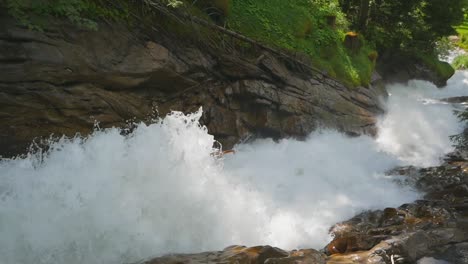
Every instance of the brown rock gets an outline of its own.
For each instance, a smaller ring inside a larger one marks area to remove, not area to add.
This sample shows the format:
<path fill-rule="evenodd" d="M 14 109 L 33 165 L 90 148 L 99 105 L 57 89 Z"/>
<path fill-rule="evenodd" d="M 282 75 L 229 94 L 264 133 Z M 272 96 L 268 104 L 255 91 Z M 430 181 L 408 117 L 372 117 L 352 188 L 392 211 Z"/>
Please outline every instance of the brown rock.
<path fill-rule="evenodd" d="M 197 263 L 221 263 L 254 264 L 262 264 L 266 263 L 273 264 L 325 264 L 325 255 L 313 249 L 305 249 L 288 252 L 280 249 L 269 246 L 258 246 L 254 247 L 236 246 L 231 246 L 226 248 L 222 251 L 208 252 L 196 254 L 177 254 L 169 255 L 153 259 L 143 263 L 148 264 L 172 264 L 189 263 L 193 264 Z"/>
<path fill-rule="evenodd" d="M 384 93 L 380 90 L 364 88 L 348 89 L 341 84 L 324 76 L 312 75 L 295 69 L 269 53 L 259 53 L 255 62 L 235 54 L 203 49 L 194 44 L 187 44 L 162 33 L 140 34 L 118 25 L 99 25 L 99 32 L 89 32 L 65 26 L 56 20 L 47 32 L 33 32 L 17 26 L 10 18 L 0 16 L 0 127 L 0 155 L 6 156 L 24 153 L 33 139 L 48 138 L 51 134 L 73 136 L 78 132 L 84 136 L 91 132 L 96 120 L 102 128 L 126 126 L 126 120 L 147 121 L 156 107 L 161 117 L 173 110 L 188 112 L 198 110 L 201 105 L 205 113 L 201 121 L 227 149 L 241 139 L 249 137 L 291 137 L 304 138 L 318 126 L 336 129 L 354 135 L 365 133 L 375 134 L 375 116 L 383 112 L 377 98 Z"/>
<path fill-rule="evenodd" d="M 441 166 L 420 169 L 413 167 L 396 168 L 389 173 L 393 175 L 399 175 L 413 178 L 406 183 L 413 184 L 426 193 L 425 199 L 402 205 L 398 208 L 387 208 L 382 211 L 375 211 L 365 212 L 332 228 L 332 233 L 336 238 L 327 247 L 326 253 L 332 255 L 327 259 L 327 263 L 374 263 L 385 264 L 391 263 L 393 257 L 394 263 L 415 263 L 423 257 L 434 257 L 454 263 L 466 263 L 468 254 L 463 254 L 464 243 L 468 237 L 468 195 L 464 183 L 468 178 L 462 166 L 453 166 L 451 160 Z"/>

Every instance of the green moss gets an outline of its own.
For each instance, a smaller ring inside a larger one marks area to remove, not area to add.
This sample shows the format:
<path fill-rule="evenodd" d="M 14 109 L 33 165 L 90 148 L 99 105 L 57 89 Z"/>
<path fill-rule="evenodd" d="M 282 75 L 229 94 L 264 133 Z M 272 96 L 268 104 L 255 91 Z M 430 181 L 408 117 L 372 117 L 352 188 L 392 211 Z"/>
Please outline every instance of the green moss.
<path fill-rule="evenodd" d="M 463 70 L 468 69 L 468 55 L 464 54 L 462 55 L 460 55 L 455 58 L 452 64 L 453 67 L 458 70 Z"/>
<path fill-rule="evenodd" d="M 340 80 L 349 86 L 368 85 L 370 81 L 370 77 L 376 61 L 368 57 L 372 50 L 363 40 L 363 47 L 355 55 L 346 50 L 343 44 L 345 33 L 347 29 L 346 19 L 338 7 L 338 1 L 306 0 L 287 1 L 281 0 L 238 0 L 233 1 L 230 14 L 227 19 L 229 27 L 265 44 L 295 52 L 305 53 L 311 57 L 314 66 L 326 72 L 331 76 Z M 336 16 L 336 25 L 329 25 L 326 20 L 330 16 Z"/>
<path fill-rule="evenodd" d="M 431 69 L 437 73 L 441 78 L 448 80 L 455 72 L 455 70 L 449 63 L 445 62 L 439 60 L 436 55 L 422 53 L 420 52 L 415 52 L 415 56 L 420 59 L 426 65 Z"/>

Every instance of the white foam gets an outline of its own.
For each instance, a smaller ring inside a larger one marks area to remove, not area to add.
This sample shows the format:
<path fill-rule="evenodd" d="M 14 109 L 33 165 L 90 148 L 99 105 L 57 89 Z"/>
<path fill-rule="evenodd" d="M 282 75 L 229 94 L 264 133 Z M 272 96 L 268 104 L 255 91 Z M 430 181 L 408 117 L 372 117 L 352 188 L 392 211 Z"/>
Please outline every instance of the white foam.
<path fill-rule="evenodd" d="M 140 125 L 130 137 L 124 137 L 115 129 L 96 132 L 87 139 L 62 140 L 54 144 L 51 152 L 40 163 L 36 154 L 24 159 L 6 160 L 1 162 L 0 253 L 6 263 L 125 263 L 155 254 L 217 250 L 232 244 L 258 245 L 269 244 L 289 249 L 297 247 L 323 247 L 328 239 L 328 228 L 334 223 L 352 216 L 361 210 L 386 206 L 395 206 L 416 198 L 416 194 L 409 190 L 401 189 L 380 173 L 396 164 L 396 160 L 378 150 L 372 139 L 365 137 L 351 139 L 332 131 L 314 134 L 306 141 L 284 140 L 279 143 L 263 140 L 247 145 L 238 146 L 236 155 L 226 156 L 224 162 L 211 157 L 213 138 L 195 121 L 199 114 L 187 117 L 177 113 L 164 119 L 163 124 Z"/>
<path fill-rule="evenodd" d="M 448 55 L 444 58 L 443 57 L 439 57 L 440 60 L 445 61 L 451 64 L 452 64 L 456 57 L 466 54 L 466 51 L 457 47 L 449 51 Z"/>
<path fill-rule="evenodd" d="M 443 260 L 439 260 L 439 259 L 425 257 L 425 258 L 420 259 L 417 263 L 418 264 L 449 264 L 451 263 Z"/>
<path fill-rule="evenodd" d="M 440 161 L 441 153 L 446 153 L 452 150 L 452 143 L 448 136 L 460 133 L 462 126 L 453 113 L 454 109 L 452 105 L 438 101 L 440 99 L 456 96 L 464 96 L 468 95 L 468 72 L 458 71 L 453 78 L 448 81 L 448 85 L 442 89 L 438 88 L 431 83 L 424 81 L 410 81 L 408 85 L 393 85 L 388 87 L 390 96 L 386 105 L 387 109 L 387 113 L 379 122 L 379 135 L 377 139 L 378 144 L 386 151 L 392 153 L 405 163 L 420 166 L 429 166 L 438 164 Z"/>

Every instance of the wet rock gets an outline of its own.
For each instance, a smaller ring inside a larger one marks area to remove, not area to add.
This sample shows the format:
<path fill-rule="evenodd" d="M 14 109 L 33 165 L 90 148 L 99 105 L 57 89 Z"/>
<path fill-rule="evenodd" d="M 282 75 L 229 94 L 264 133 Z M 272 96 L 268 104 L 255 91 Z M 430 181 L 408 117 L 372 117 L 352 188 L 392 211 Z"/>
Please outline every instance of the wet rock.
<path fill-rule="evenodd" d="M 387 173 L 391 175 L 398 175 L 403 178 L 407 177 L 411 180 L 399 180 L 405 184 L 411 184 L 416 188 L 425 193 L 424 200 L 420 200 L 394 208 L 364 212 L 349 220 L 336 225 L 330 230 L 335 238 L 324 250 L 329 256 L 327 263 L 414 263 L 424 257 L 433 257 L 453 263 L 467 263 L 467 247 L 466 242 L 468 238 L 468 190 L 467 185 L 468 175 L 465 169 L 467 165 L 466 161 L 454 161 L 449 159 L 442 165 L 437 167 L 425 168 L 407 167 L 397 168 Z M 356 237 L 362 237 L 366 243 L 356 243 Z M 334 247 L 342 249 L 335 251 L 329 249 Z M 342 241 L 346 241 L 346 246 L 342 245 Z"/>
<path fill-rule="evenodd" d="M 456 104 L 467 104 L 468 102 L 468 96 L 460 96 L 456 97 L 452 97 L 441 99 L 441 101 Z"/>
<path fill-rule="evenodd" d="M 468 263 L 468 242 L 461 242 L 463 243 L 458 243 L 450 245 L 445 246 L 438 250 L 439 252 L 434 256 L 438 259 L 443 259 L 453 264 L 464 264 Z"/>
<path fill-rule="evenodd" d="M 258 264 L 265 263 L 266 260 L 272 258 L 280 258 L 288 256 L 288 253 L 278 248 L 274 248 L 270 246 L 259 246 L 253 247 L 237 246 L 232 247 L 227 247 L 221 255 L 222 259 L 231 263 L 245 263 Z"/>
<path fill-rule="evenodd" d="M 315 250 L 311 249 L 294 250 L 289 252 L 269 246 L 258 246 L 254 247 L 236 246 L 230 246 L 221 251 L 208 252 L 197 254 L 179 254 L 169 255 L 157 258 L 144 262 L 144 264 L 169 264 L 192 263 L 226 263 L 249 264 L 294 264 L 298 263 L 307 264 L 325 264 L 325 255 Z"/>

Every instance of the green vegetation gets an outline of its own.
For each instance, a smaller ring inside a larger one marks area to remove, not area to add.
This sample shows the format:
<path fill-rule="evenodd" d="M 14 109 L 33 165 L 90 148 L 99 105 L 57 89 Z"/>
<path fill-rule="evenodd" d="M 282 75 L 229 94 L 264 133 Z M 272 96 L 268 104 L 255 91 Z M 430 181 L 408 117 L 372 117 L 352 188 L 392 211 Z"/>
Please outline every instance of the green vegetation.
<path fill-rule="evenodd" d="M 466 6 L 464 10 L 464 18 L 463 23 L 455 27 L 459 37 L 459 41 L 457 41 L 456 45 L 461 48 L 468 51 L 468 6 Z M 468 55 L 466 54 L 462 54 L 455 58 L 452 64 L 453 67 L 458 70 L 464 70 L 468 69 Z M 468 117 L 468 114 L 465 114 L 465 118 L 466 117 Z M 468 119 L 463 120 L 465 121 L 468 120 Z"/>
<path fill-rule="evenodd" d="M 356 30 L 365 34 L 369 40 L 374 42 L 379 50 L 399 50 L 412 51 L 417 50 L 426 52 L 434 49 L 436 44 L 441 38 L 456 33 L 451 25 L 457 25 L 463 22 L 463 13 L 466 6 L 466 0 L 380 0 L 376 1 L 364 0 L 341 0 L 343 12 L 346 13 L 351 22 L 351 27 Z"/>
<path fill-rule="evenodd" d="M 239 0 L 233 2 L 227 19 L 229 27 L 246 35 L 256 39 L 268 45 L 274 46 L 288 50 L 308 54 L 311 58 L 313 64 L 330 75 L 344 82 L 349 86 L 366 85 L 370 82 L 370 78 L 373 68 L 374 61 L 372 57 L 376 54 L 361 36 L 360 40 L 362 48 L 355 51 L 347 50 L 343 43 L 348 26 L 347 20 L 340 9 L 338 1 L 308 0 L 285 1 L 281 0 Z"/>
<path fill-rule="evenodd" d="M 449 79 L 455 72 L 455 70 L 449 63 L 440 61 L 437 56 L 436 54 L 418 52 L 414 52 L 416 53 L 413 53 L 415 57 L 419 59 L 426 65 L 440 76 L 445 79 Z"/>
<path fill-rule="evenodd" d="M 454 143 L 453 146 L 458 150 L 466 150 L 468 147 L 468 130 L 467 132 L 468 126 L 468 109 L 461 111 L 456 111 L 456 113 L 460 121 L 464 123 L 465 130 L 461 133 L 450 137 L 453 143 Z"/>
<path fill-rule="evenodd" d="M 376 1 L 366 0 L 336 0 L 332 1 L 316 0 L 298 0 L 294 1 L 266 0 L 237 0 L 232 2 L 228 19 L 228 25 L 236 30 L 270 45 L 308 54 L 316 66 L 351 86 L 368 84 L 376 56 L 374 49 L 381 53 L 395 53 L 408 54 L 423 62 L 443 78 L 449 78 L 454 72 L 453 68 L 448 64 L 438 60 L 439 55 L 444 55 L 445 37 L 454 33 L 452 25 L 460 24 L 463 20 L 463 14 L 467 4 L 467 0 L 451 0 L 448 4 L 446 0 L 380 0 Z M 351 29 L 359 35 L 360 49 L 349 49 L 343 43 L 345 32 Z M 329 17 L 333 17 L 337 20 L 335 24 L 330 24 Z"/>
<path fill-rule="evenodd" d="M 409 62 L 414 59 L 421 61 L 436 72 L 440 78 L 447 79 L 454 74 L 454 69 L 446 63 L 439 61 L 438 57 L 446 53 L 450 45 L 446 37 L 456 33 L 451 25 L 457 25 L 463 22 L 463 15 L 468 5 L 466 0 L 383 0 L 341 0 L 342 11 L 346 14 L 351 24 L 351 28 L 364 34 L 369 41 L 375 44 L 376 49 L 383 54 L 406 54 Z"/>
<path fill-rule="evenodd" d="M 437 43 L 441 43 L 441 38 L 454 32 L 452 26 L 462 23 L 467 0 L 430 0 L 257 0 L 159 0 L 171 7 L 183 7 L 190 13 L 239 32 L 268 46 L 292 53 L 304 54 L 310 57 L 313 65 L 327 74 L 340 80 L 348 86 L 368 85 L 379 53 L 389 52 L 402 52 L 408 54 L 413 54 L 442 76 L 450 76 L 453 71 L 450 66 L 437 60 L 440 53 Z M 72 23 L 85 29 L 98 30 L 98 21 L 124 21 L 131 24 L 143 20 L 150 24 L 158 23 L 168 32 L 187 35 L 189 39 L 195 34 L 199 34 L 198 39 L 208 36 L 206 40 L 211 45 L 222 38 L 202 29 L 197 33 L 157 15 L 141 0 L 0 0 L 0 4 L 7 7 L 8 12 L 23 25 L 36 30 L 43 30 L 50 21 L 50 17 L 66 18 Z M 468 45 L 468 22 L 456 28 L 464 40 L 459 45 Z M 139 17 L 136 21 L 135 14 Z"/>
<path fill-rule="evenodd" d="M 464 18 L 464 20 L 462 24 L 455 27 L 456 30 L 460 38 L 460 41 L 458 42 L 457 43 L 458 46 L 463 49 L 468 50 L 468 14 L 465 13 Z"/>
<path fill-rule="evenodd" d="M 468 55 L 464 54 L 463 55 L 459 55 L 459 56 L 455 58 L 452 64 L 455 69 L 459 70 L 463 70 L 468 69 Z"/>

